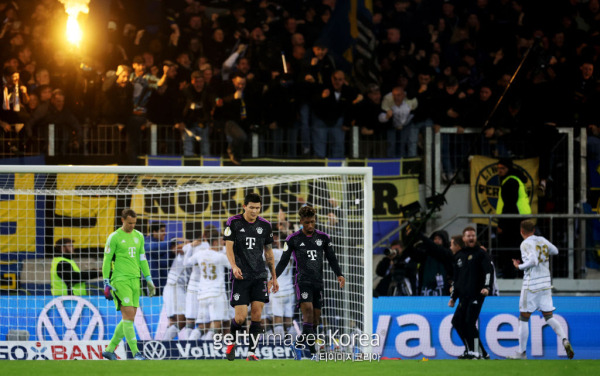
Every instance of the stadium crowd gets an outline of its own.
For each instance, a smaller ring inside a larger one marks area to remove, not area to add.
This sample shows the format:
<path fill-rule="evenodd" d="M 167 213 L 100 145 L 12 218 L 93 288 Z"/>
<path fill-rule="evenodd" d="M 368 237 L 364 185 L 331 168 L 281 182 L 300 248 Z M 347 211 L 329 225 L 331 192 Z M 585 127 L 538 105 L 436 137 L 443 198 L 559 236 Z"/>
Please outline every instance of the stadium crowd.
<path fill-rule="evenodd" d="M 352 127 L 359 130 L 361 157 L 414 157 L 423 153 L 422 129 L 457 128 L 457 134 L 443 134 L 444 175 L 453 174 L 466 150 L 464 128 L 481 128 L 477 153 L 498 156 L 546 156 L 557 135 L 557 125 L 589 130 L 590 157 L 598 155 L 598 82 L 594 73 L 599 53 L 600 7 L 598 0 L 565 0 L 548 7 L 545 1 L 499 0 L 373 0 L 372 18 L 362 21 L 369 31 L 360 37 L 372 40 L 370 54 L 377 65 L 353 66 L 338 49 L 350 31 L 334 27 L 346 3 L 333 0 L 297 1 L 197 1 L 123 0 L 110 2 L 107 20 L 96 39 L 105 41 L 96 51 L 73 49 L 57 31 L 57 20 L 66 19 L 63 5 L 56 0 L 0 2 L 3 25 L 0 33 L 3 105 L 0 114 L 3 155 L 46 151 L 32 140 L 48 138 L 46 124 L 55 124 L 56 152 L 78 154 L 88 147 L 89 138 L 102 137 L 98 130 L 103 125 L 115 125 L 126 141 L 125 163 L 136 164 L 138 155 L 149 153 L 142 141 L 151 123 L 173 130 L 161 136 L 161 153 L 229 157 L 233 164 L 241 164 L 248 152 L 253 134 L 260 138 L 260 155 L 282 157 L 346 157 Z M 490 113 L 522 63 L 519 73 L 491 120 Z"/>

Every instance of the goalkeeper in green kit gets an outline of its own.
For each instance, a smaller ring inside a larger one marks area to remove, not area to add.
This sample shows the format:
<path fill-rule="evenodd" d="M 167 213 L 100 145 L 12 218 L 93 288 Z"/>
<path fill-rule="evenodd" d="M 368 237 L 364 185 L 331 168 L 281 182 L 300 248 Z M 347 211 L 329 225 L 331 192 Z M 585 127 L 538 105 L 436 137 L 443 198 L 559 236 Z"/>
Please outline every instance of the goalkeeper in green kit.
<path fill-rule="evenodd" d="M 102 353 L 103 357 L 109 360 L 117 360 L 114 350 L 124 336 L 136 360 L 147 360 L 138 350 L 134 324 L 137 309 L 139 305 L 140 289 L 140 269 L 147 282 L 149 296 L 153 296 L 155 292 L 155 286 L 151 278 L 148 261 L 146 259 L 144 247 L 144 238 L 141 232 L 134 229 L 137 221 L 135 210 L 125 209 L 121 215 L 123 226 L 108 236 L 105 248 L 102 271 L 104 282 L 104 294 L 107 299 L 115 301 L 116 309 L 121 311 L 122 319 L 117 326 L 107 349 Z"/>

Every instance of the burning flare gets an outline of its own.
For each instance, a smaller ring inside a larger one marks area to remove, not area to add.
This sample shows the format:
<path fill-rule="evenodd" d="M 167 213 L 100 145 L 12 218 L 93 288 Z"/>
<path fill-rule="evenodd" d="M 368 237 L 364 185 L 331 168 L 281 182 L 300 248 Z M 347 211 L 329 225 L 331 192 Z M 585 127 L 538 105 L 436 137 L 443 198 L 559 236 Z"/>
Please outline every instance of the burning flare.
<path fill-rule="evenodd" d="M 63 4 L 65 8 L 65 12 L 68 14 L 68 18 L 66 28 L 66 37 L 69 42 L 75 46 L 79 47 L 80 43 L 82 39 L 83 33 L 77 19 L 80 12 L 81 13 L 88 14 L 89 10 L 88 3 L 89 5 L 90 0 L 58 0 Z"/>

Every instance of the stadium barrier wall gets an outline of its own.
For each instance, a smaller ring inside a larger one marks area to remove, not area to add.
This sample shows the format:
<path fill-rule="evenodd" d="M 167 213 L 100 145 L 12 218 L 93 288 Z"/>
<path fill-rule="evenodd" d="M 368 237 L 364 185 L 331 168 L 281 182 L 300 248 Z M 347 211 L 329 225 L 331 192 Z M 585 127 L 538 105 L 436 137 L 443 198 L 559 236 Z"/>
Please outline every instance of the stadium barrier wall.
<path fill-rule="evenodd" d="M 0 301 L 0 360 L 51 359 L 98 359 L 98 352 L 106 347 L 119 319 L 112 303 L 95 296 L 84 297 L 20 296 L 1 296 Z M 373 300 L 373 327 L 380 344 L 368 350 L 382 358 L 422 359 L 451 359 L 461 354 L 464 349 L 455 331 L 451 331 L 451 321 L 454 309 L 447 307 L 448 297 L 381 297 Z M 140 350 L 152 359 L 217 359 L 223 357 L 222 351 L 210 341 L 159 341 L 166 324 L 166 317 L 161 313 L 162 297 L 142 297 L 135 322 Z M 600 359 L 600 297 L 554 297 L 555 316 L 564 327 L 574 348 L 577 359 Z M 485 300 L 480 317 L 479 325 L 482 341 L 492 358 L 502 358 L 515 353 L 518 342 L 518 297 L 490 297 Z M 528 345 L 528 358 L 533 359 L 567 359 L 564 350 L 551 328 L 546 325 L 540 314 L 535 313 L 530 320 L 530 341 Z M 269 344 L 259 350 L 263 359 L 291 359 L 294 355 L 288 346 Z M 10 330 L 28 331 L 30 341 L 6 341 Z M 125 346 L 119 346 L 118 353 L 122 358 L 131 356 Z M 239 346 L 240 357 L 245 349 Z"/>
<path fill-rule="evenodd" d="M 448 307 L 449 297 L 381 297 L 373 300 L 373 327 L 380 340 L 380 347 L 372 350 L 383 357 L 409 359 L 452 359 L 463 353 L 464 347 L 460 339 L 452 327 L 451 321 L 455 308 Z M 600 297 L 553 297 L 553 302 L 556 309 L 554 316 L 563 326 L 573 346 L 577 359 L 600 359 L 600 323 L 598 319 L 600 312 Z M 479 325 L 481 339 L 492 359 L 514 355 L 518 345 L 518 323 L 519 297 L 501 297 L 486 297 L 480 316 Z M 530 333 L 527 354 L 529 359 L 566 359 L 566 354 L 562 345 L 553 331 L 545 322 L 540 313 L 536 312 L 532 315 L 529 323 Z"/>

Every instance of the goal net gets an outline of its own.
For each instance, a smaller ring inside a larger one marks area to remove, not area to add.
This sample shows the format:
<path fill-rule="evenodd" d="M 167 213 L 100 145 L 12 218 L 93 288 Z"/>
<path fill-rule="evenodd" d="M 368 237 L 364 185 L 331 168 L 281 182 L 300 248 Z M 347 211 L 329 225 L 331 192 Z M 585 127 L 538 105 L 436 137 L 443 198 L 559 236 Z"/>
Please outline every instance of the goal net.
<path fill-rule="evenodd" d="M 201 300 L 196 298 L 202 283 L 189 287 L 191 267 L 176 273 L 176 283 L 167 277 L 174 262 L 193 250 L 188 242 L 205 242 L 217 252 L 224 252 L 223 231 L 227 218 L 243 212 L 243 199 L 249 192 L 256 192 L 262 196 L 261 216 L 271 223 L 277 241 L 272 248 L 282 249 L 286 236 L 300 229 L 297 212 L 304 204 L 315 206 L 317 213 L 317 228 L 331 236 L 335 252 L 346 279 L 346 287 L 342 290 L 326 260 L 323 267 L 325 279 L 320 333 L 335 335 L 321 347 L 359 351 L 361 343 L 343 341 L 355 334 L 372 334 L 372 226 L 372 177 L 370 168 L 354 167 L 327 168 L 319 167 L 200 167 L 0 166 L 0 341 L 57 341 L 63 344 L 73 341 L 84 341 L 88 346 L 109 341 L 122 315 L 103 297 L 101 270 L 104 248 L 108 235 L 121 226 L 121 211 L 130 208 L 138 214 L 136 228 L 145 236 L 145 248 L 153 279 L 158 288 L 158 296 L 148 297 L 144 281 L 135 323 L 138 340 L 179 343 L 179 356 L 167 352 L 167 356 L 180 357 L 191 339 L 210 342 L 211 336 L 229 328 L 225 319 L 211 325 Z M 273 321 L 273 307 L 265 306 L 263 324 L 268 334 L 281 321 L 284 332 L 293 334 L 301 328 L 302 320 L 294 301 L 291 314 L 283 310 L 283 319 Z M 222 265 L 212 269 L 196 265 L 200 278 L 221 278 L 227 292 L 229 273 Z M 187 357 L 221 357 L 219 351 L 199 350 Z M 233 317 L 226 295 L 226 319 Z M 62 284 L 60 277 L 82 279 Z"/>

